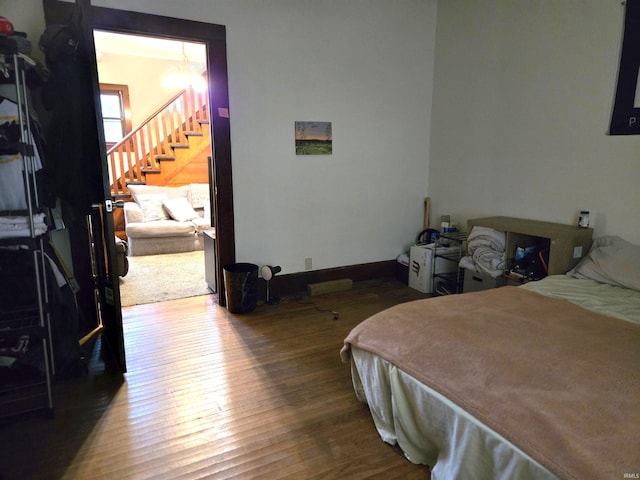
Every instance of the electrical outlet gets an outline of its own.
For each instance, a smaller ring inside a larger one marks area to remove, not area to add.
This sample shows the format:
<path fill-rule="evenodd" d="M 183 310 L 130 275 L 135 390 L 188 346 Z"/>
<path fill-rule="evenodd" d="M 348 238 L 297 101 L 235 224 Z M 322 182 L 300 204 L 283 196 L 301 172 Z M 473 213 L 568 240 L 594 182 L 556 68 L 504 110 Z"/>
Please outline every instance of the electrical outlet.
<path fill-rule="evenodd" d="M 581 258 L 583 249 L 582 246 L 578 246 L 573 248 L 573 257 L 574 259 Z"/>
<path fill-rule="evenodd" d="M 310 257 L 306 258 L 305 259 L 305 270 L 311 270 L 312 268 L 312 258 Z"/>

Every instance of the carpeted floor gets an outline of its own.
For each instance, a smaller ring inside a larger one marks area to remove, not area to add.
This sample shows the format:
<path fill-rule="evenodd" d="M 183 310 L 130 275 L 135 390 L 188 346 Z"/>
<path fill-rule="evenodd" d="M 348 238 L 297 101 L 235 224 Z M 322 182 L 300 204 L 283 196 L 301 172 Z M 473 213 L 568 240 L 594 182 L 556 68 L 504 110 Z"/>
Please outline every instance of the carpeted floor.
<path fill-rule="evenodd" d="M 129 261 L 129 272 L 124 278 L 120 278 L 120 284 L 121 306 L 126 306 L 153 303 L 162 301 L 208 294 L 212 293 L 208 288 L 205 280 L 204 257 L 204 251 L 194 251 L 185 253 L 128 257 Z"/>

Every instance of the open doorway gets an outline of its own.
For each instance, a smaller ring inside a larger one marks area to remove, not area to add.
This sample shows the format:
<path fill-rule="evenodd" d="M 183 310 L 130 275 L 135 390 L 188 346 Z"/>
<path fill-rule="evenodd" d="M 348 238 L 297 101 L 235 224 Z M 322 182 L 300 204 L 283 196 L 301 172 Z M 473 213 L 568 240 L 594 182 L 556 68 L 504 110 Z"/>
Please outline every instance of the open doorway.
<path fill-rule="evenodd" d="M 222 25 L 100 7 L 91 6 L 91 22 L 92 30 L 116 31 L 122 33 L 169 38 L 193 42 L 201 42 L 206 45 L 207 65 L 209 84 L 208 95 L 211 117 L 210 131 L 212 136 L 213 152 L 211 170 L 215 186 L 213 190 L 214 205 L 213 218 L 215 223 L 216 233 L 215 249 L 217 262 L 215 267 L 218 295 L 217 302 L 222 306 L 226 306 L 225 286 L 221 280 L 224 266 L 235 262 L 235 241 L 233 187 L 231 152 L 229 91 L 227 64 L 226 28 Z M 67 4 L 63 2 L 56 2 L 57 8 L 62 12 Z"/>
<path fill-rule="evenodd" d="M 229 93 L 227 63 L 226 28 L 222 25 L 94 6 L 87 0 L 72 2 L 57 0 L 43 0 L 46 25 L 56 28 L 71 24 L 80 28 L 84 42 L 95 52 L 92 33 L 94 29 L 160 37 L 169 37 L 186 41 L 203 42 L 206 46 L 209 81 L 208 98 L 211 116 L 210 130 L 213 146 L 211 169 L 215 185 L 213 192 L 215 210 L 212 214 L 216 230 L 215 250 L 217 263 L 214 267 L 218 291 L 217 303 L 226 306 L 225 286 L 220 281 L 224 266 L 235 262 L 235 240 L 230 128 Z M 84 146 L 89 149 L 98 146 L 98 151 L 81 157 L 70 157 L 79 161 L 84 158 L 84 170 L 102 177 L 101 184 L 90 190 L 97 197 L 91 205 L 85 204 L 84 208 L 96 208 L 100 215 L 95 214 L 94 237 L 100 240 L 94 244 L 96 262 L 91 262 L 84 250 L 87 235 L 85 230 L 70 234 L 72 252 L 79 252 L 79 271 L 88 285 L 97 284 L 95 289 L 87 288 L 78 290 L 78 301 L 88 313 L 96 304 L 102 314 L 103 332 L 111 351 L 115 366 L 122 372 L 127 372 L 118 276 L 113 274 L 117 267 L 116 247 L 111 198 L 109 194 L 106 160 L 103 147 L 105 142 L 97 139 L 103 135 L 103 129 L 99 127 L 101 120 L 95 113 L 100 110 L 96 58 L 90 54 L 85 59 L 88 64 L 80 88 L 75 90 L 77 105 L 82 105 L 90 118 L 86 119 L 87 134 L 82 137 Z M 74 274 L 78 274 L 74 263 Z"/>
<path fill-rule="evenodd" d="M 209 114 L 207 87 L 206 47 L 204 43 L 99 30 L 93 30 L 109 172 L 109 180 L 113 199 L 129 203 L 114 213 L 114 225 L 117 237 L 132 244 L 128 251 L 128 273 L 121 278 L 120 285 L 122 307 L 212 293 L 205 280 L 203 235 L 213 233 L 209 187 L 213 182 L 210 176 L 209 160 L 212 156 Z M 193 223 L 198 238 L 195 244 L 187 231 L 178 232 L 186 237 L 169 241 L 170 228 L 178 228 L 177 222 L 192 223 L 192 219 L 184 219 L 159 203 L 166 191 L 170 196 L 175 192 L 185 192 L 186 198 L 184 208 L 192 207 L 199 216 Z M 157 210 L 168 224 L 163 232 L 161 222 L 154 222 L 147 213 L 141 218 L 136 218 L 150 205 L 135 203 L 141 198 L 158 200 Z M 138 238 L 127 238 L 127 223 L 132 231 Z"/>

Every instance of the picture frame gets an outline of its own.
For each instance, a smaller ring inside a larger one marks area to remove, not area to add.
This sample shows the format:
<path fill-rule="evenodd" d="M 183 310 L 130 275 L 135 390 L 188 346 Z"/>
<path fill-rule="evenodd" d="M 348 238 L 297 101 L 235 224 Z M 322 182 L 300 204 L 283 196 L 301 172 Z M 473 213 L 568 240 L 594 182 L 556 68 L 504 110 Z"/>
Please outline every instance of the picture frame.
<path fill-rule="evenodd" d="M 332 145 L 332 123 L 324 121 L 295 121 L 295 145 L 296 155 L 331 155 L 333 150 Z"/>

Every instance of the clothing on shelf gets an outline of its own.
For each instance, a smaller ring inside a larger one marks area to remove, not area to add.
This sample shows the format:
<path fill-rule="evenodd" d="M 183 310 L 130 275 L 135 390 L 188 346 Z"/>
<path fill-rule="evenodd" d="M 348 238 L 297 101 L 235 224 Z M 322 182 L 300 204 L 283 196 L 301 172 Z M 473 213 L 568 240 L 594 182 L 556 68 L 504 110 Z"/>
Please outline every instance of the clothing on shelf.
<path fill-rule="evenodd" d="M 44 213 L 35 213 L 32 217 L 26 216 L 0 216 L 0 238 L 31 237 L 31 218 L 33 219 L 34 235 L 39 236 L 45 234 L 47 231 L 48 227 L 45 221 L 46 217 Z"/>
<path fill-rule="evenodd" d="M 0 210 L 22 210 L 27 208 L 23 172 L 23 155 L 19 152 L 0 155 Z M 7 123 L 11 124 L 18 121 L 18 108 L 16 103 L 4 98 L 0 98 L 0 123 L 4 124 Z M 33 173 L 42 169 L 43 165 L 37 149 L 34 149 L 33 162 L 30 166 L 27 162 L 27 168 L 30 169 L 29 173 Z M 31 145 L 35 143 L 32 135 L 28 133 L 27 143 Z"/>

